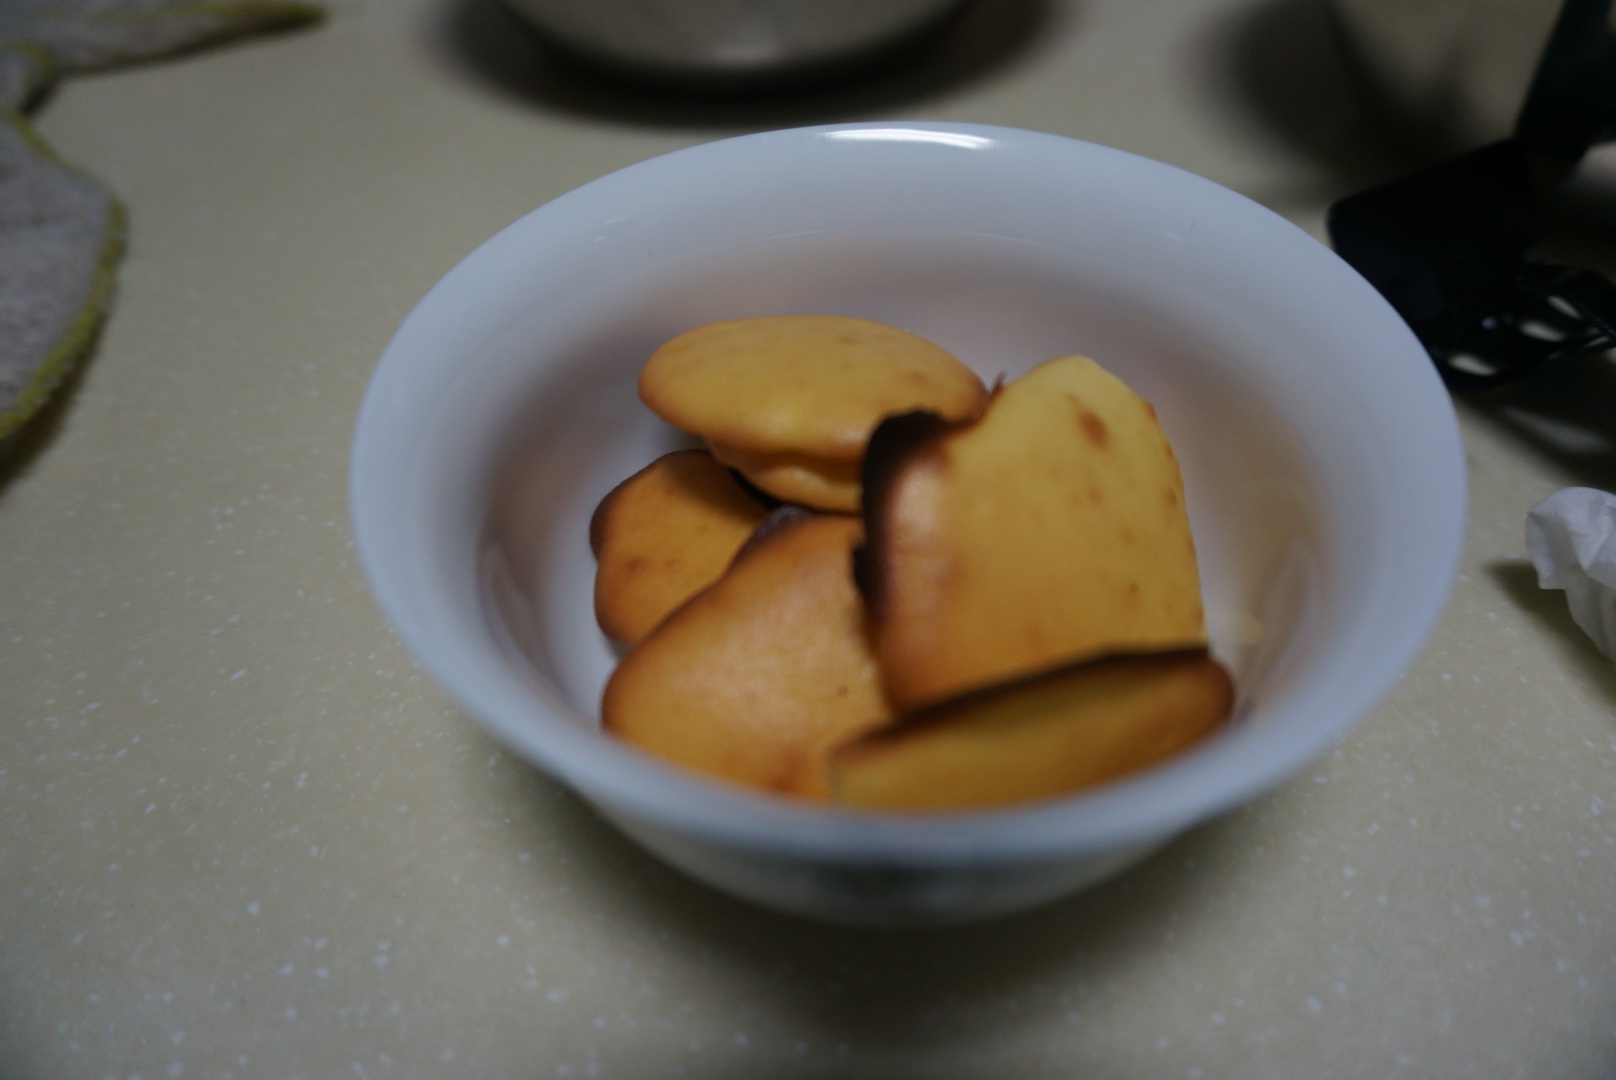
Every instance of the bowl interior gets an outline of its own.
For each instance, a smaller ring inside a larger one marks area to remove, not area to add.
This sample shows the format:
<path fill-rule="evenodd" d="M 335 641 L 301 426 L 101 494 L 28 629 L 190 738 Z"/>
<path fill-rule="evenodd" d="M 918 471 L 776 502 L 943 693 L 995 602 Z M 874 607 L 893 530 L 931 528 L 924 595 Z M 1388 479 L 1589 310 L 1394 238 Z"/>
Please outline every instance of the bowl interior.
<path fill-rule="evenodd" d="M 487 600 L 518 646 L 519 660 L 563 694 L 577 723 L 592 723 L 603 686 L 619 656 L 594 626 L 592 600 L 594 562 L 588 547 L 588 517 L 608 489 L 664 452 L 694 443 L 656 418 L 636 397 L 635 381 L 643 361 L 661 341 L 697 324 L 749 315 L 821 312 L 857 315 L 901 326 L 946 347 L 988 381 L 1014 378 L 1045 358 L 1073 353 L 1094 356 L 1152 402 L 1182 461 L 1215 651 L 1231 668 L 1249 703 L 1276 690 L 1286 677 L 1275 669 L 1284 656 L 1305 651 L 1328 602 L 1321 575 L 1336 563 L 1327 550 L 1334 526 L 1317 462 L 1283 401 L 1254 378 L 1245 361 L 1258 346 L 1260 327 L 1231 320 L 1209 327 L 1213 312 L 1183 310 L 1182 301 L 1148 280 L 1121 282 L 1112 268 L 975 234 L 869 236 L 791 236 L 746 252 L 692 258 L 673 273 L 641 279 L 614 297 L 609 311 L 580 311 L 567 348 L 528 392 L 492 490 L 482 552 Z"/>
<path fill-rule="evenodd" d="M 1443 603 L 1462 528 L 1463 477 L 1451 407 L 1406 329 L 1362 281 L 1316 242 L 1240 196 L 1162 165 L 1064 139 L 985 129 L 894 128 L 943 138 L 835 138 L 844 128 L 754 136 L 679 153 L 606 178 L 533 213 L 472 255 L 405 322 L 378 370 L 355 443 L 355 516 L 361 554 L 383 606 L 426 665 L 494 733 L 605 805 L 765 842 L 769 837 L 888 850 L 911 842 L 1065 844 L 1127 843 L 1212 812 L 1283 778 L 1363 715 L 1411 658 Z M 597 732 L 597 701 L 617 656 L 593 622 L 588 517 L 607 490 L 663 452 L 689 443 L 638 402 L 634 382 L 646 356 L 666 338 L 706 321 L 800 311 L 845 314 L 891 322 L 940 343 L 991 381 L 1060 354 L 1083 353 L 1100 361 L 1153 403 L 1182 463 L 1214 649 L 1239 685 L 1238 723 L 1212 742 L 1155 772 L 1063 803 L 950 821 L 862 822 L 733 792 L 652 762 Z M 712 178 L 744 163 L 756 179 L 734 196 L 715 193 Z"/>

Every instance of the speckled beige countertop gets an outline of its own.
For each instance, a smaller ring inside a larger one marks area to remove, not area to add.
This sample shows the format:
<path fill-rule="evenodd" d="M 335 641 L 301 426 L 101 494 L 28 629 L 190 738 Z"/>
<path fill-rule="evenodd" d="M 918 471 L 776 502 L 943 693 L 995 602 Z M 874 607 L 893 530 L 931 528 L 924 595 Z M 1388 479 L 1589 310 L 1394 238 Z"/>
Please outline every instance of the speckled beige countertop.
<path fill-rule="evenodd" d="M 1458 1077 L 1592 1080 L 1616 1075 L 1616 667 L 1596 653 L 1522 563 L 1522 516 L 1535 501 L 1570 482 L 1616 487 L 1616 378 L 1604 367 L 1461 411 L 1474 485 L 1464 570 L 1436 639 L 1385 705 L 1315 768 L 1265 800 L 1183 838 L 1122 879 L 1025 917 L 948 931 L 876 933 L 791 921 L 718 896 L 643 856 L 570 795 L 493 745 L 419 674 L 373 608 L 349 547 L 344 469 L 353 419 L 373 362 L 399 319 L 460 256 L 521 213 L 604 172 L 666 150 L 745 130 L 840 118 L 944 118 L 1041 128 L 1126 148 L 1195 170 L 1253 196 L 1318 234 L 1327 201 L 1399 168 L 1347 98 L 1315 5 L 1289 0 L 987 0 L 941 49 L 862 87 L 745 107 L 659 104 L 554 73 L 487 0 L 339 0 L 320 28 L 64 85 L 37 117 L 57 152 L 106 180 L 131 209 L 132 239 L 113 316 L 83 377 L 0 463 L 0 1077 L 200 1077 Z"/>

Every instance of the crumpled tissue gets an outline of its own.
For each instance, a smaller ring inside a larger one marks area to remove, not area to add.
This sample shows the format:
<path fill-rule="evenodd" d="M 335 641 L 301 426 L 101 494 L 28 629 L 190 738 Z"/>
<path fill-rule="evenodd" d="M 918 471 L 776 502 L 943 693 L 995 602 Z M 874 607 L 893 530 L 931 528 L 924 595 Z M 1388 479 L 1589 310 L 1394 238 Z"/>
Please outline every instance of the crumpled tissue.
<path fill-rule="evenodd" d="M 1559 490 L 1528 511 L 1526 530 L 1527 550 L 1543 589 L 1564 589 L 1573 620 L 1605 655 L 1616 660 L 1616 495 L 1598 489 L 1575 487 Z"/>

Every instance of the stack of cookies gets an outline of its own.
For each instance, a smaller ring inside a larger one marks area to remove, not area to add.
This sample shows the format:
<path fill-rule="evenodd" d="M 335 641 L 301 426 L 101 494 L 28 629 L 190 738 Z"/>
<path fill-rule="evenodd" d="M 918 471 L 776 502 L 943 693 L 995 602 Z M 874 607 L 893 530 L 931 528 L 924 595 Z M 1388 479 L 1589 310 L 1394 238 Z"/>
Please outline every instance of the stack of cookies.
<path fill-rule="evenodd" d="M 889 811 L 966 809 L 1053 798 L 1152 766 L 1196 743 L 1226 722 L 1234 695 L 1228 674 L 1208 654 L 1197 567 L 1177 462 L 1150 406 L 1093 361 L 1075 356 L 1050 361 L 990 392 L 969 368 L 937 345 L 891 326 L 838 315 L 744 319 L 695 328 L 658 348 L 641 373 L 640 396 L 663 419 L 706 443 L 662 457 L 609 493 L 591 521 L 597 619 L 608 636 L 629 649 L 608 683 L 601 708 L 605 729 L 654 755 L 720 779 L 784 795 Z"/>

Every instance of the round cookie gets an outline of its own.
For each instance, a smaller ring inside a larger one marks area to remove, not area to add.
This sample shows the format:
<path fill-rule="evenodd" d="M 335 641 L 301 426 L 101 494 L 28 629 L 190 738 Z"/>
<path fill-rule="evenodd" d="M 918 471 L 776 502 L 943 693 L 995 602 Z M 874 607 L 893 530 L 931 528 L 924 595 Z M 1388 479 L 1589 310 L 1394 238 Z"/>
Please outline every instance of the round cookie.
<path fill-rule="evenodd" d="M 757 488 L 786 502 L 828 511 L 858 513 L 861 505 L 860 462 L 818 458 L 792 453 L 768 454 L 749 453 L 719 443 L 709 442 L 709 448 L 717 460 L 740 472 Z"/>
<path fill-rule="evenodd" d="M 759 455 L 793 454 L 845 462 L 860 459 L 872 429 L 886 416 L 920 409 L 952 420 L 975 415 L 987 396 L 978 376 L 944 349 L 904 330 L 869 320 L 835 315 L 793 315 L 742 319 L 700 326 L 668 341 L 653 353 L 639 376 L 640 396 L 653 411 L 675 426 L 738 452 Z"/>

